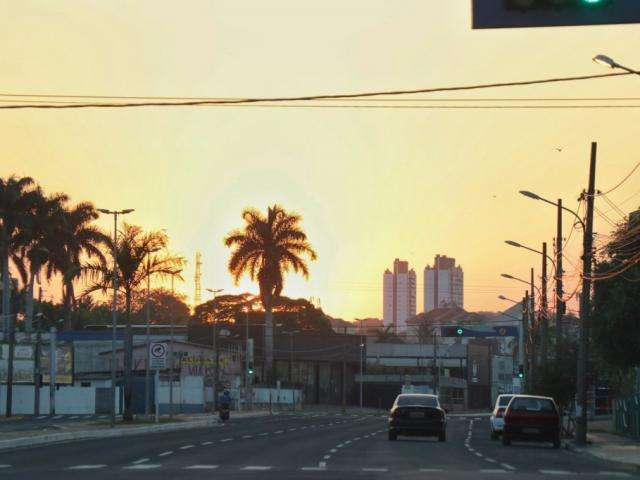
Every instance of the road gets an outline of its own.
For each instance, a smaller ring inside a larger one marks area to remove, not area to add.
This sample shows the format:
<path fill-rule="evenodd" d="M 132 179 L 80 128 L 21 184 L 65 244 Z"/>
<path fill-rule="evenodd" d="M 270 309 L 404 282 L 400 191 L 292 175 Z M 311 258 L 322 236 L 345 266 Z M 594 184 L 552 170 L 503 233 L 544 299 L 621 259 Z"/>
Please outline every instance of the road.
<path fill-rule="evenodd" d="M 439 443 L 433 439 L 403 438 L 391 443 L 386 437 L 386 415 L 345 415 L 333 413 L 299 413 L 233 420 L 223 426 L 101 440 L 96 440 L 9 451 L 0 453 L 0 477 L 10 479 L 75 479 L 110 480 L 114 478 L 137 479 L 210 479 L 215 477 L 236 479 L 386 479 L 486 479 L 519 477 L 525 479 L 564 478 L 597 479 L 634 478 L 634 474 L 585 455 L 565 450 L 554 450 L 549 445 L 516 443 L 507 448 L 489 438 L 487 417 L 450 417 L 447 442 Z"/>

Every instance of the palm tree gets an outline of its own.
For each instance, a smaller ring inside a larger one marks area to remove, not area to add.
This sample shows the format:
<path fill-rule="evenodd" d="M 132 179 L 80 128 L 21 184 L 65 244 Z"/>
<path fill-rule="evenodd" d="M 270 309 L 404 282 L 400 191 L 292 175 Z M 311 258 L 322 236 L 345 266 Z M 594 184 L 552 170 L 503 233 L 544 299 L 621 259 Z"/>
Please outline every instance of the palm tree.
<path fill-rule="evenodd" d="M 118 283 L 120 291 L 125 297 L 125 322 L 126 320 L 124 363 L 125 389 L 124 395 L 125 403 L 124 419 L 129 421 L 133 418 L 131 409 L 132 399 L 132 360 L 133 352 L 131 320 L 132 298 L 135 292 L 142 288 L 146 279 L 153 277 L 167 278 L 173 276 L 179 276 L 179 272 L 185 263 L 184 258 L 166 253 L 160 254 L 159 251 L 166 248 L 169 238 L 162 232 L 155 231 L 146 233 L 138 226 L 124 224 L 122 232 L 119 232 L 118 241 L 114 248 L 112 241 L 108 242 L 117 263 Z M 90 263 L 84 266 L 83 270 L 90 282 L 82 295 L 88 295 L 94 292 L 99 291 L 105 294 L 112 288 L 113 272 L 113 267 L 99 261 Z"/>
<path fill-rule="evenodd" d="M 302 256 L 308 256 L 312 261 L 317 259 L 316 253 L 307 240 L 307 236 L 300 226 L 301 216 L 293 213 L 287 213 L 281 206 L 276 205 L 268 208 L 266 217 L 258 209 L 248 208 L 242 212 L 242 217 L 245 222 L 244 228 L 231 231 L 224 240 L 226 247 L 234 248 L 227 266 L 236 283 L 246 273 L 251 279 L 258 282 L 261 302 L 265 311 L 265 358 L 266 378 L 271 379 L 273 363 L 273 312 L 274 300 L 280 296 L 284 283 L 284 276 L 290 269 L 308 278 L 308 267 Z"/>
<path fill-rule="evenodd" d="M 83 262 L 87 259 L 95 258 L 98 265 L 106 266 L 106 259 L 102 250 L 111 244 L 110 238 L 92 223 L 98 218 L 98 213 L 92 203 L 82 202 L 71 208 L 65 208 L 61 215 L 62 223 L 56 235 L 58 244 L 51 267 L 62 274 L 62 296 L 66 314 L 66 327 L 71 328 L 71 313 L 76 301 L 74 282 L 81 277 L 83 269 Z"/>
<path fill-rule="evenodd" d="M 13 261 L 14 265 L 20 270 L 23 277 L 25 276 L 24 267 L 16 247 L 16 237 L 22 232 L 29 230 L 33 217 L 33 211 L 38 201 L 42 196 L 40 189 L 31 177 L 21 177 L 11 176 L 6 179 L 0 178 L 0 260 L 2 264 L 2 284 L 3 288 L 2 303 L 2 311 L 4 331 L 7 332 L 10 325 L 10 287 L 9 262 Z"/>
<path fill-rule="evenodd" d="M 21 258 L 26 259 L 28 264 L 28 271 L 24 268 L 23 280 L 26 285 L 26 320 L 25 329 L 27 333 L 31 331 L 33 315 L 33 291 L 35 280 L 39 275 L 42 268 L 46 266 L 46 278 L 50 279 L 54 272 L 53 261 L 60 247 L 60 230 L 63 224 L 64 205 L 68 200 L 68 196 L 64 194 L 56 194 L 46 197 L 41 197 L 35 202 L 30 229 L 21 230 L 16 237 L 16 244 L 19 250 Z"/>

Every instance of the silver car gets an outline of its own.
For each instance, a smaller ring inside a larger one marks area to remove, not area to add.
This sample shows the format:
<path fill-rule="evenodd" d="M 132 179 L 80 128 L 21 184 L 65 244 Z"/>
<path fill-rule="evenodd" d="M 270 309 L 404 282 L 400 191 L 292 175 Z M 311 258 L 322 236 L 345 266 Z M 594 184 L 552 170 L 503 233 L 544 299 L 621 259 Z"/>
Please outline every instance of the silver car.
<path fill-rule="evenodd" d="M 502 394 L 497 397 L 493 412 L 492 413 L 490 419 L 491 439 L 497 439 L 499 435 L 503 432 L 504 422 L 504 414 L 507 407 L 509 403 L 513 396 L 512 394 Z"/>

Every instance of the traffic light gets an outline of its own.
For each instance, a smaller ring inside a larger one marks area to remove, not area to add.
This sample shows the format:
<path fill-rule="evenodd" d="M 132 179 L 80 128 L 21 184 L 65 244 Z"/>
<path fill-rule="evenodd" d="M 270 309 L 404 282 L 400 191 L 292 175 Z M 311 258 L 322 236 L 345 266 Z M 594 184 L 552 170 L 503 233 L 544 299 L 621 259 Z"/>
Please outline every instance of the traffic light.
<path fill-rule="evenodd" d="M 523 365 L 519 365 L 518 370 L 517 378 L 524 379 L 524 369 Z"/>
<path fill-rule="evenodd" d="M 458 336 L 463 336 L 464 332 L 464 329 L 461 327 L 457 327 L 455 331 L 457 337 Z"/>
<path fill-rule="evenodd" d="M 441 332 L 441 336 L 444 337 L 463 337 L 465 334 L 465 330 L 463 327 L 459 326 L 445 326 L 447 327 L 442 327 Z"/>
<path fill-rule="evenodd" d="M 247 367 L 247 371 L 249 375 L 253 375 L 254 371 L 253 362 L 251 361 L 249 361 Z"/>
<path fill-rule="evenodd" d="M 636 0 L 472 0 L 473 16 L 473 29 L 567 26 L 640 23 L 640 2 Z"/>

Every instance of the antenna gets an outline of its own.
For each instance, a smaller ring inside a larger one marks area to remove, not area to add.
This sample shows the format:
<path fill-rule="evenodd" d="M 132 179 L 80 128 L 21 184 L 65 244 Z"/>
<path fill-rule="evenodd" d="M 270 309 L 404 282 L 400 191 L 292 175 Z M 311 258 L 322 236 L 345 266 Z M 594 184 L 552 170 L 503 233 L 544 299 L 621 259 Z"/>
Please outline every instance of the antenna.
<path fill-rule="evenodd" d="M 201 252 L 196 252 L 195 261 L 195 274 L 194 276 L 195 284 L 194 307 L 200 304 L 202 299 L 201 296 L 201 276 L 202 256 Z"/>

